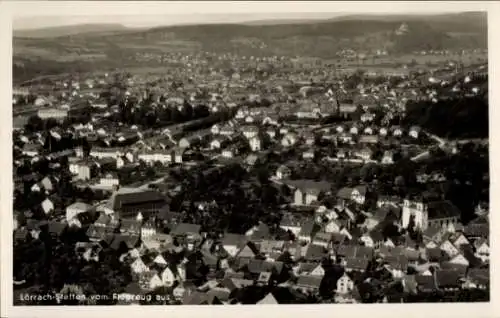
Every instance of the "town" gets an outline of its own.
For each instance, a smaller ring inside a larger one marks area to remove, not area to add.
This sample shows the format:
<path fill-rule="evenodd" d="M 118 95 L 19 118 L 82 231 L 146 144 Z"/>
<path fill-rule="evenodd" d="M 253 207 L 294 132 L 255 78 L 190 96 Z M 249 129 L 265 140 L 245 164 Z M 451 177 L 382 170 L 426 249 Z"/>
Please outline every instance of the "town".
<path fill-rule="evenodd" d="M 194 54 L 145 52 L 128 57 L 146 63 L 161 63 L 161 68 L 148 67 L 140 71 L 121 69 L 43 76 L 13 87 L 14 273 L 14 295 L 58 295 L 13 301 L 19 305 L 96 304 L 192 305 L 213 304 L 391 303 L 489 301 L 489 228 L 488 67 L 486 50 L 441 50 L 414 52 L 413 57 L 390 64 L 390 51 L 360 52 L 348 49 L 337 52 L 332 60 L 291 56 L 262 56 L 200 52 Z M 397 35 L 408 31 L 405 23 L 395 30 Z M 419 57 L 433 57 L 434 63 L 420 62 Z M 84 295 L 88 297 L 58 297 L 62 295 Z"/>

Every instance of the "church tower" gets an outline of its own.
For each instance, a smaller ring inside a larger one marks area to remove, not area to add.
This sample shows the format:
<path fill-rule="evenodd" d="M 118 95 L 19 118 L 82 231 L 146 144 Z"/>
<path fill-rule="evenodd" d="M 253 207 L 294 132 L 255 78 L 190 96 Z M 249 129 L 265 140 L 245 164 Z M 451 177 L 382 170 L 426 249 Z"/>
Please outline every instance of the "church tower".
<path fill-rule="evenodd" d="M 416 201 L 405 199 L 403 204 L 402 215 L 402 228 L 408 228 L 413 218 L 414 226 L 415 228 L 423 231 L 427 228 L 428 224 L 428 212 L 427 205 L 420 200 Z"/>

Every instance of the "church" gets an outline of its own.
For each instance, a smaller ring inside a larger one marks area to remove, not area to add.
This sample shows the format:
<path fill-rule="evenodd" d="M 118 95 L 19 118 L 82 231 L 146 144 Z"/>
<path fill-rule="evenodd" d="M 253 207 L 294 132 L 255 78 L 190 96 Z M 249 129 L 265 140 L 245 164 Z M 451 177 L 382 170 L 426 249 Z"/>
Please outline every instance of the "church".
<path fill-rule="evenodd" d="M 441 226 L 439 227 L 447 226 L 451 224 L 455 225 L 459 222 L 460 216 L 460 212 L 457 207 L 453 205 L 450 201 L 444 200 L 439 201 L 425 202 L 421 200 L 413 200 L 405 199 L 403 204 L 402 215 L 402 227 L 405 228 L 412 226 L 417 230 L 424 231 L 431 226 Z"/>

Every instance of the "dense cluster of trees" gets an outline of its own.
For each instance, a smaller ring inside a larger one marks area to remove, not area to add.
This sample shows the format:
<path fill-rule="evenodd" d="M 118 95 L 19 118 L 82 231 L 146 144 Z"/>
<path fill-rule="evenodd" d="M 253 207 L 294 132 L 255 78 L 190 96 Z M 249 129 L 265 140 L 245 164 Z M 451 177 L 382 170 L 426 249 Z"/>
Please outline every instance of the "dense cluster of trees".
<path fill-rule="evenodd" d="M 454 98 L 446 100 L 440 100 L 436 103 L 429 101 L 409 102 L 406 107 L 406 112 L 405 123 L 409 125 L 413 124 L 418 125 L 439 136 L 450 138 L 487 138 L 489 129 L 488 112 L 488 101 L 483 97 L 477 96 L 475 97 L 466 97 Z"/>
<path fill-rule="evenodd" d="M 132 281 L 132 276 L 128 265 L 119 261 L 120 253 L 114 249 L 106 248 L 99 253 L 100 262 L 88 262 L 78 256 L 75 247 L 76 242 L 86 242 L 85 233 L 77 229 L 69 228 L 59 237 L 51 234 L 46 226 L 42 228 L 39 240 L 14 241 L 13 272 L 14 280 L 23 283 L 15 286 L 15 291 L 27 293 L 34 295 L 54 294 L 62 291 L 65 285 L 74 285 L 84 294 L 88 296 L 95 295 L 110 295 L 121 292 L 125 286 Z M 26 305 L 49 305 L 55 302 L 39 301 L 26 303 L 15 297 L 15 303 Z M 108 300 L 97 300 L 94 304 L 107 305 L 114 304 L 110 296 Z M 69 300 L 62 303 L 67 305 L 74 304 L 75 300 Z M 84 304 L 90 304 L 87 300 Z"/>
<path fill-rule="evenodd" d="M 171 209 L 183 212 L 185 221 L 200 224 L 208 231 L 212 233 L 222 233 L 227 231 L 234 233 L 243 233 L 247 230 L 261 221 L 276 228 L 279 223 L 280 216 L 279 211 L 279 205 L 285 202 L 282 194 L 282 190 L 271 184 L 268 180 L 269 175 L 267 170 L 256 168 L 254 172 L 250 173 L 237 164 L 229 168 L 205 175 L 202 168 L 192 171 L 182 171 L 172 176 L 181 182 L 184 191 L 173 199 L 171 203 Z M 204 210 L 199 210 L 195 202 L 214 202 Z"/>
<path fill-rule="evenodd" d="M 136 125 L 145 127 L 156 128 L 163 127 L 170 124 L 180 123 L 192 120 L 208 117 L 211 113 L 207 105 L 200 105 L 193 107 L 189 102 L 185 101 L 181 107 L 155 106 L 149 101 L 146 102 L 139 107 L 132 101 L 126 102 L 122 101 L 119 105 L 119 112 L 112 114 L 111 121 L 120 122 L 130 125 Z"/>

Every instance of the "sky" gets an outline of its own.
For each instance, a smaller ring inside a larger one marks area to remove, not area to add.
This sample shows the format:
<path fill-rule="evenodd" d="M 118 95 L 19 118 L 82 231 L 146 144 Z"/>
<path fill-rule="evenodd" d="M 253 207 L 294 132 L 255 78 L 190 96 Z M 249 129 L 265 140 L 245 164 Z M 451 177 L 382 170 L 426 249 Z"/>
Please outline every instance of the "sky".
<path fill-rule="evenodd" d="M 475 11 L 487 10 L 489 3 L 484 1 L 461 1 L 457 2 L 451 1 L 399 1 L 395 2 L 389 1 L 357 1 L 353 2 L 343 1 L 289 1 L 265 1 L 260 2 L 250 1 L 191 1 L 187 2 L 179 1 L 40 1 L 25 1 L 13 2 L 7 1 L 7 7 L 11 12 L 14 30 L 43 28 L 57 26 L 84 24 L 101 24 L 106 23 L 121 24 L 127 27 L 150 27 L 166 25 L 218 23 L 235 23 L 259 20 L 300 19 L 325 19 L 352 14 L 382 13 L 387 14 L 436 14 L 450 12 Z"/>
<path fill-rule="evenodd" d="M 234 14 L 230 15 L 226 14 L 189 14 L 167 15 L 149 15 L 146 17 L 140 15 L 112 16 L 75 16 L 71 17 L 65 16 L 39 17 L 23 17 L 14 19 L 13 27 L 15 30 L 43 28 L 48 27 L 81 24 L 93 24 L 112 23 L 121 24 L 127 27 L 133 28 L 152 27 L 166 25 L 195 24 L 222 23 L 238 23 L 259 20 L 299 19 L 324 19 L 333 18 L 343 14 L 335 13 L 326 13 L 316 13 L 264 14 Z"/>

